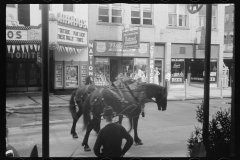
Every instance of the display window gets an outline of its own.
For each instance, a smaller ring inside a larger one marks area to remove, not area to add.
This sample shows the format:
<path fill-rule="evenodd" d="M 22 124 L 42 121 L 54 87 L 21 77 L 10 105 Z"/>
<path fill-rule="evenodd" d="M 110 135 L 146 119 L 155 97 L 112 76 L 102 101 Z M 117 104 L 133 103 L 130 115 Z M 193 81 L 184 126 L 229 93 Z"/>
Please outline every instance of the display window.
<path fill-rule="evenodd" d="M 184 83 L 185 66 L 184 60 L 185 59 L 171 59 L 171 83 Z"/>
<path fill-rule="evenodd" d="M 95 58 L 95 75 L 94 79 L 95 85 L 100 86 L 104 86 L 109 85 L 110 81 L 110 75 L 109 62 L 109 58 Z"/>

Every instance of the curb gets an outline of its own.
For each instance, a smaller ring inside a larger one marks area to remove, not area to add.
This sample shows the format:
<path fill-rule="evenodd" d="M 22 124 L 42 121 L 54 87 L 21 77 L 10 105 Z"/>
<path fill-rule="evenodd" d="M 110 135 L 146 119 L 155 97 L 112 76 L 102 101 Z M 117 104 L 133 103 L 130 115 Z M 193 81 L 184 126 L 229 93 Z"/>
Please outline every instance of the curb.
<path fill-rule="evenodd" d="M 201 100 L 205 98 L 203 97 L 197 97 L 195 98 L 182 98 L 174 99 L 176 98 L 166 99 L 169 101 L 178 101 L 191 100 Z M 224 96 L 222 97 L 211 97 L 208 99 L 216 99 L 227 98 L 231 98 L 231 96 Z"/>

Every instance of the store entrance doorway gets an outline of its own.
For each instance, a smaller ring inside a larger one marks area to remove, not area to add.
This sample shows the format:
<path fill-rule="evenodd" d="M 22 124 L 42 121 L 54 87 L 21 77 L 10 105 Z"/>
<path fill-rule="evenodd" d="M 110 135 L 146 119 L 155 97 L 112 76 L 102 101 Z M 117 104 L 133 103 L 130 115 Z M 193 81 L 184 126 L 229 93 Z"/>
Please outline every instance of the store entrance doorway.
<path fill-rule="evenodd" d="M 110 57 L 110 81 L 112 82 L 116 81 L 115 77 L 116 78 L 118 74 L 118 60 L 116 59 L 111 59 Z"/>

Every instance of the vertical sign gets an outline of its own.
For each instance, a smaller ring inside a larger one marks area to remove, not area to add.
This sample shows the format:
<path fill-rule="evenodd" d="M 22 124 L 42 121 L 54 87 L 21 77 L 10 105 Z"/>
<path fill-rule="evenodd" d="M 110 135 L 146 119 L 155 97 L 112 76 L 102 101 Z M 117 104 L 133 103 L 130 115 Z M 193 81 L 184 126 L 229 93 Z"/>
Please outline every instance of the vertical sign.
<path fill-rule="evenodd" d="M 94 50 L 93 46 L 94 42 L 93 40 L 89 40 L 88 49 L 88 55 L 89 55 L 88 59 L 89 65 L 87 66 L 89 66 L 88 70 L 88 74 L 92 76 L 94 80 L 94 66 L 93 68 L 94 64 L 93 66 L 94 62 L 93 51 Z"/>
<path fill-rule="evenodd" d="M 201 38 L 200 36 L 201 40 L 200 38 L 200 44 L 198 45 L 198 49 L 201 50 L 205 50 L 205 34 L 206 32 L 205 27 L 202 27 L 201 32 Z"/>
<path fill-rule="evenodd" d="M 150 43 L 150 51 L 149 66 L 149 83 L 154 83 L 154 43 Z"/>

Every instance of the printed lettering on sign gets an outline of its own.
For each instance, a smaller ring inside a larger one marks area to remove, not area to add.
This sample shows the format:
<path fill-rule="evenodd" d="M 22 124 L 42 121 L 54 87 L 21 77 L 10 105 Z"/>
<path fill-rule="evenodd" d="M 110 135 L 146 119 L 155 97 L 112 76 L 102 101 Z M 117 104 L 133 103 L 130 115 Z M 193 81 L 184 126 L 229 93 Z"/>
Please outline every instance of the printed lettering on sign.
<path fill-rule="evenodd" d="M 94 59 L 93 54 L 93 41 L 89 41 L 88 50 L 89 48 L 88 54 L 89 52 L 89 58 L 88 62 L 89 60 L 88 74 L 89 75 L 93 76 L 94 78 L 94 72 L 93 63 Z"/>
<path fill-rule="evenodd" d="M 148 82 L 153 83 L 154 71 L 154 46 L 151 46 L 150 48 L 150 52 L 149 65 L 150 63 L 149 67 L 149 71 L 150 71 L 149 75 L 150 79 L 149 77 L 150 81 Z"/>
<path fill-rule="evenodd" d="M 105 52 L 106 50 L 106 42 L 97 42 L 97 51 L 100 52 Z"/>
<path fill-rule="evenodd" d="M 6 40 L 28 40 L 27 37 L 28 33 L 27 35 L 27 30 L 11 30 L 7 29 L 6 32 Z"/>

